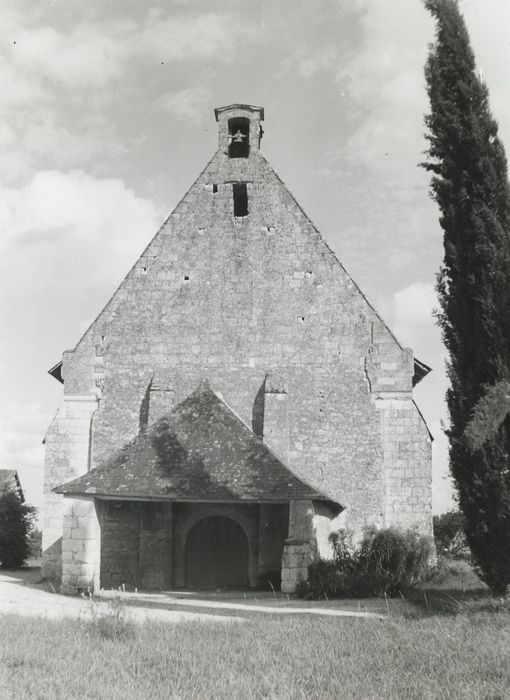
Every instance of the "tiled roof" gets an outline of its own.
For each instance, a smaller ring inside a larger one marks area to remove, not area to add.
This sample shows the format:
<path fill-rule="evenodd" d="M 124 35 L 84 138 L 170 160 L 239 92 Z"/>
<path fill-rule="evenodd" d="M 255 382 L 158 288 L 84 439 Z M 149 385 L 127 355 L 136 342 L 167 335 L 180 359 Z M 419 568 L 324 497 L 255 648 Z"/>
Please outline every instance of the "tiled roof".
<path fill-rule="evenodd" d="M 160 419 L 110 458 L 107 462 L 76 479 L 56 488 L 55 492 L 67 495 L 92 495 L 105 497 L 163 499 L 183 501 L 246 501 L 285 502 L 291 500 L 319 500 L 339 507 L 337 503 L 296 476 L 280 460 L 222 400 L 203 382 L 199 388 L 167 415 Z"/>
<path fill-rule="evenodd" d="M 18 494 L 21 500 L 24 501 L 24 494 L 20 482 L 18 475 L 17 470 L 11 469 L 0 469 L 0 489 L 7 487 L 8 488 Z"/>

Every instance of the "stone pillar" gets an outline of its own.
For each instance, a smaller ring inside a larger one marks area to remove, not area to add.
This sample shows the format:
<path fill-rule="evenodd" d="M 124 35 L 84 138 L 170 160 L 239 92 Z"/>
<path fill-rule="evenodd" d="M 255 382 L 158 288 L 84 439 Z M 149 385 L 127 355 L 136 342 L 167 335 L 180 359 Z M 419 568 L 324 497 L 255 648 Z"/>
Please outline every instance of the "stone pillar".
<path fill-rule="evenodd" d="M 64 501 L 62 495 L 53 492 L 53 488 L 86 473 L 89 468 L 91 421 L 98 404 L 97 395 L 87 395 L 69 394 L 64 397 L 64 404 L 52 423 L 45 438 L 45 464 L 43 520 L 43 546 L 42 576 L 59 582 L 61 575 L 61 550 L 63 531 Z"/>
<path fill-rule="evenodd" d="M 287 398 L 287 391 L 282 377 L 273 374 L 266 376 L 265 384 L 264 405 L 263 438 L 264 442 L 286 463 L 288 459 L 289 447 L 288 413 Z"/>
<path fill-rule="evenodd" d="M 65 507 L 62 547 L 62 593 L 71 595 L 83 592 L 91 592 L 98 591 L 100 587 L 100 552 L 101 534 L 98 513 L 99 504 L 91 497 L 66 498 L 64 503 Z"/>
<path fill-rule="evenodd" d="M 294 593 L 299 582 L 308 580 L 308 567 L 310 563 L 312 551 L 315 549 L 313 539 L 313 523 L 314 509 L 311 501 L 291 501 L 289 505 L 289 535 L 285 542 L 282 560 L 282 593 Z"/>

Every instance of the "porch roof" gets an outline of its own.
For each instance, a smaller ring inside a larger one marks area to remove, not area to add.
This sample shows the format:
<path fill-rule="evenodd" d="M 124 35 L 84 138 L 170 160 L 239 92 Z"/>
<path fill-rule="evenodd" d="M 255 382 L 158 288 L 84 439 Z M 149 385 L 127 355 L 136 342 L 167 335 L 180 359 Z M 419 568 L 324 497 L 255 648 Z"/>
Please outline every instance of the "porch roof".
<path fill-rule="evenodd" d="M 318 490 L 293 473 L 251 430 L 206 383 L 202 382 L 201 386 L 167 415 L 162 417 L 102 464 L 80 477 L 55 488 L 55 492 L 68 496 L 91 495 L 99 497 L 197 501 L 243 501 L 283 502 L 293 500 L 312 500 L 326 502 L 339 511 L 342 507 L 326 494 Z"/>

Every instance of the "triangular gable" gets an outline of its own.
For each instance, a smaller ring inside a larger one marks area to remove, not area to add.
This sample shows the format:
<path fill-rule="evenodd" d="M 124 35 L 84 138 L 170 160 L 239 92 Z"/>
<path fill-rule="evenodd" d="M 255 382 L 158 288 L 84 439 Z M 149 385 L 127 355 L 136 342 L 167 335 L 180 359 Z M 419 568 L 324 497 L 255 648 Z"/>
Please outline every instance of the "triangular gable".
<path fill-rule="evenodd" d="M 204 224 L 214 224 L 216 220 L 208 215 L 206 203 L 210 198 L 204 190 L 210 182 L 221 182 L 225 164 L 225 156 L 221 151 L 217 151 L 171 213 L 102 310 L 80 339 L 75 347 L 75 352 L 84 339 L 98 323 L 107 325 L 115 315 L 118 319 L 122 312 L 120 308 L 130 298 L 130 280 L 140 284 L 139 274 L 142 269 L 150 279 L 152 266 L 163 269 L 167 272 L 175 267 L 180 272 L 180 263 L 173 263 L 173 249 L 178 250 L 183 248 L 180 238 L 183 219 L 187 216 L 190 204 L 194 197 L 198 197 L 197 203 L 194 207 L 194 211 L 203 212 Z M 259 151 L 249 158 L 250 167 L 259 179 L 268 178 L 290 198 L 291 206 L 303 225 L 303 234 L 310 236 L 320 245 L 326 258 L 331 257 L 363 299 L 368 309 L 381 323 L 385 331 L 399 349 L 403 348 L 387 325 L 367 299 L 306 213 L 302 209 L 300 205 L 271 165 Z M 60 364 L 48 371 L 61 382 Z M 420 367 L 415 367 L 417 382 L 425 375 L 420 372 Z M 179 290 L 170 285 L 168 289 L 177 294 Z M 184 232 L 185 238 L 189 237 L 189 232 L 186 228 Z M 221 225 L 221 216 L 216 222 Z M 233 168 L 231 162 L 228 167 Z"/>
<path fill-rule="evenodd" d="M 187 501 L 210 501 L 287 502 L 291 500 L 310 500 L 327 502 L 339 512 L 342 506 L 295 475 L 207 385 L 203 384 L 169 414 L 159 419 L 145 432 L 126 445 L 101 466 L 74 480 L 53 490 L 68 496 L 91 495 L 98 497 Z"/>

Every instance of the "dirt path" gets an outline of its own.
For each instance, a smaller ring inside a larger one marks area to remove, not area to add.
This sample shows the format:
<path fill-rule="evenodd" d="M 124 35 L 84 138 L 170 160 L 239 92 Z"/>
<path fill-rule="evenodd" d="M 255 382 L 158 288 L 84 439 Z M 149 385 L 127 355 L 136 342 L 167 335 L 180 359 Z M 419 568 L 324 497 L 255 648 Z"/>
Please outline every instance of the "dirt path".
<path fill-rule="evenodd" d="M 175 593 L 158 593 L 101 591 L 94 599 L 96 613 L 107 609 L 108 601 L 119 594 L 129 608 L 131 617 L 136 621 L 155 620 L 174 622 L 189 620 L 212 622 L 240 621 L 244 619 L 242 614 L 305 615 L 375 619 L 382 619 L 386 616 L 382 613 L 322 606 L 310 607 L 298 600 L 292 607 L 284 600 L 266 598 L 265 603 L 250 595 L 240 603 L 234 593 L 229 600 L 228 593 L 220 599 L 211 599 L 206 595 Z M 40 572 L 38 568 L 27 568 L 19 571 L 0 573 L 0 614 L 5 613 L 53 618 L 89 618 L 92 614 L 92 602 L 85 598 L 65 596 L 56 593 L 49 583 L 40 581 Z"/>
<path fill-rule="evenodd" d="M 166 606 L 170 607 L 203 609 L 239 612 L 248 612 L 278 615 L 310 615 L 336 617 L 369 618 L 383 619 L 387 616 L 380 613 L 356 610 L 322 607 L 307 607 L 303 600 L 303 605 L 292 607 L 276 603 L 268 606 L 258 602 L 238 602 L 213 600 L 187 596 L 182 597 L 177 593 L 143 593 L 123 592 L 122 596 L 128 603 L 137 606 Z M 113 591 L 102 591 L 98 596 L 106 600 L 118 593 Z"/>
<path fill-rule="evenodd" d="M 26 616 L 40 616 L 52 619 L 74 618 L 85 619 L 90 618 L 92 614 L 92 603 L 88 599 L 65 596 L 52 592 L 48 584 L 40 584 L 38 571 L 36 576 L 32 575 L 25 570 L 17 572 L 0 573 L 0 614 L 5 613 Z M 191 611 L 177 610 L 166 610 L 161 608 L 130 606 L 130 617 L 137 622 L 142 622 L 146 620 L 158 620 L 162 622 L 171 622 L 194 621 L 214 623 L 223 622 L 229 622 L 241 619 L 230 616 L 217 615 Z M 100 613 L 102 608 L 107 609 L 107 600 L 97 603 L 96 611 Z"/>

